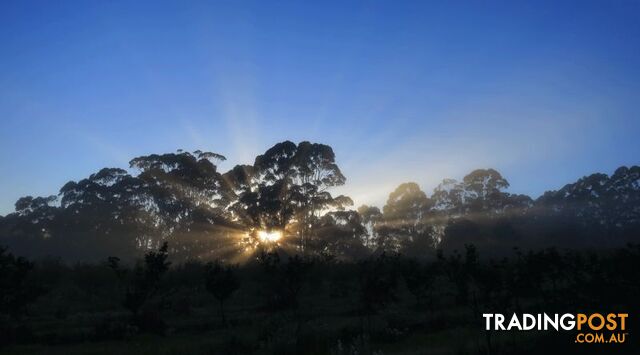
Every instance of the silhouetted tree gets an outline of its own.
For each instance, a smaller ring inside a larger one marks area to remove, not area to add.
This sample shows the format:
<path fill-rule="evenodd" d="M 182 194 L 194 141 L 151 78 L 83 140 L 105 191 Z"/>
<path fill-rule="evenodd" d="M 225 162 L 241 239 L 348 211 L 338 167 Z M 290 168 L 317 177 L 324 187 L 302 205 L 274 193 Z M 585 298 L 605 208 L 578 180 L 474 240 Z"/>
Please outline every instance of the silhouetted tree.
<path fill-rule="evenodd" d="M 290 257 L 284 262 L 282 262 L 277 252 L 263 252 L 259 255 L 258 259 L 264 270 L 266 285 L 270 292 L 268 301 L 273 308 L 288 308 L 293 309 L 297 316 L 299 296 L 300 291 L 305 281 L 305 277 L 310 270 L 312 265 L 312 261 L 297 255 Z"/>
<path fill-rule="evenodd" d="M 431 227 L 429 223 L 427 214 L 431 205 L 430 201 L 416 183 L 403 183 L 390 194 L 386 204 L 383 209 L 383 222 L 379 224 L 377 229 L 378 241 L 378 248 L 383 251 L 400 252 L 406 253 L 412 256 L 424 256 L 433 246 L 433 241 L 431 237 Z"/>
<path fill-rule="evenodd" d="M 475 169 L 460 181 L 445 179 L 429 197 L 414 183 L 404 183 L 391 193 L 382 213 L 375 207 L 362 206 L 357 213 L 344 209 L 353 203 L 347 196 L 332 196 L 329 189 L 345 184 L 346 179 L 336 164 L 334 151 L 329 146 L 304 141 L 297 144 L 287 141 L 275 145 L 257 157 L 252 165 L 239 165 L 224 174 L 218 172 L 216 163 L 225 159 L 221 154 L 200 151 L 145 155 L 131 160 L 130 167 L 134 173 L 118 168 L 104 168 L 84 179 L 69 182 L 61 188 L 58 196 L 20 198 L 15 205 L 16 211 L 0 219 L 0 239 L 17 253 L 32 256 L 58 255 L 70 260 L 94 260 L 117 254 L 125 260 L 133 260 L 151 248 L 158 248 L 163 240 L 171 241 L 171 253 L 176 260 L 201 259 L 232 259 L 261 243 L 257 236 L 259 230 L 279 230 L 285 236 L 272 245 L 290 252 L 334 254 L 343 258 L 358 258 L 367 254 L 365 248 L 396 252 L 419 258 L 429 256 L 435 247 L 451 250 L 472 242 L 487 257 L 506 253 L 515 245 L 525 248 L 566 247 L 612 247 L 638 241 L 640 233 L 640 166 L 620 167 L 611 175 L 591 174 L 556 191 L 548 191 L 534 202 L 529 196 L 506 193 L 509 182 L 495 169 Z"/>
<path fill-rule="evenodd" d="M 640 166 L 627 167 L 623 166 L 617 169 L 611 177 L 604 174 L 594 174 L 582 178 L 574 183 L 568 184 L 558 191 L 548 191 L 536 201 L 535 210 L 531 217 L 536 218 L 539 225 L 543 225 L 546 229 L 545 233 L 561 239 L 543 241 L 560 243 L 565 239 L 569 242 L 562 243 L 563 246 L 579 243 L 583 245 L 594 247 L 608 247 L 630 241 L 637 241 L 640 229 Z M 571 226 L 572 231 L 565 231 L 562 235 L 554 230 L 566 229 Z"/>
<path fill-rule="evenodd" d="M 368 250 L 363 244 L 363 240 L 367 232 L 365 228 L 362 224 L 360 214 L 354 211 L 337 211 L 327 213 L 320 219 L 316 228 L 316 238 L 310 245 L 314 250 L 326 255 L 331 255 L 341 261 L 358 259 L 368 255 Z"/>
<path fill-rule="evenodd" d="M 33 263 L 22 257 L 15 257 L 12 253 L 8 252 L 6 247 L 0 246 L 0 314 L 12 318 L 16 318 L 23 314 L 27 305 L 35 300 L 43 291 L 37 287 L 27 282 L 29 275 L 34 267 Z"/>
<path fill-rule="evenodd" d="M 335 156 L 330 146 L 306 142 L 297 144 L 287 141 L 277 144 L 255 159 L 254 165 L 250 168 L 238 166 L 224 176 L 238 193 L 238 198 L 230 210 L 250 229 L 275 230 L 287 235 L 287 228 L 295 225 L 292 232 L 298 236 L 298 249 L 304 253 L 307 242 L 312 236 L 312 230 L 319 217 L 320 212 L 329 208 L 340 208 L 353 202 L 345 196 L 333 197 L 328 191 L 331 187 L 343 185 L 346 179 L 335 162 Z"/>
<path fill-rule="evenodd" d="M 138 178 L 145 183 L 146 191 L 147 209 L 153 212 L 158 232 L 154 236 L 172 241 L 173 253 L 177 257 L 182 258 L 181 254 L 187 254 L 183 257 L 210 256 L 211 251 L 216 251 L 223 246 L 228 247 L 229 242 L 239 233 L 230 220 L 227 208 L 236 198 L 224 178 L 217 170 L 216 162 L 225 160 L 224 156 L 210 152 L 196 151 L 192 153 L 182 152 L 170 154 L 142 156 L 131 160 L 130 166 L 140 171 Z M 155 247 L 159 241 L 155 240 L 142 241 L 145 247 Z"/>
<path fill-rule="evenodd" d="M 227 322 L 224 309 L 224 303 L 240 286 L 239 281 L 235 273 L 235 267 L 224 265 L 219 261 L 207 263 L 206 270 L 205 288 L 218 300 L 220 308 L 220 313 L 223 325 L 227 327 Z"/>
<path fill-rule="evenodd" d="M 122 169 L 105 168 L 87 178 L 77 182 L 71 181 L 64 185 L 60 191 L 60 203 L 61 209 L 60 216 L 57 220 L 57 229 L 54 234 L 53 238 L 56 242 L 67 244 L 76 253 L 84 252 L 89 260 L 103 253 L 117 254 L 129 259 L 134 257 L 141 246 L 147 247 L 149 238 L 155 232 L 153 226 L 156 221 L 152 212 L 146 208 L 149 198 L 145 191 L 146 187 L 142 180 L 132 176 Z"/>
<path fill-rule="evenodd" d="M 421 306 L 425 305 L 425 301 L 429 303 L 429 294 L 432 288 L 433 280 L 436 274 L 432 264 L 428 263 L 422 263 L 414 259 L 408 259 L 402 264 L 401 273 L 409 292 L 413 295 L 416 300 L 416 305 Z"/>
<path fill-rule="evenodd" d="M 119 264 L 119 258 L 110 257 L 107 264 L 113 269 L 117 276 L 127 283 L 123 302 L 122 305 L 132 313 L 132 318 L 134 323 L 142 328 L 153 327 L 161 327 L 160 332 L 164 328 L 163 324 L 157 324 L 161 321 L 157 319 L 153 320 L 154 324 L 146 324 L 147 319 L 142 319 L 140 315 L 140 311 L 147 301 L 155 295 L 159 288 L 162 277 L 168 271 L 171 264 L 168 260 L 168 243 L 164 242 L 158 251 L 150 251 L 144 255 L 144 262 L 138 262 L 131 271 L 124 271 Z M 123 279 L 125 274 L 131 275 L 129 279 Z"/>
<path fill-rule="evenodd" d="M 398 270 L 397 256 L 389 256 L 386 252 L 377 256 L 369 258 L 360 262 L 359 264 L 361 300 L 363 308 L 362 311 L 367 316 L 375 313 L 380 309 L 397 300 Z"/>
<path fill-rule="evenodd" d="M 365 246 L 370 249 L 374 249 L 376 245 L 376 242 L 378 239 L 377 229 L 379 228 L 379 224 L 383 222 L 383 217 L 381 212 L 379 208 L 372 206 L 363 205 L 358 208 L 358 212 L 361 217 L 363 226 L 365 227 L 366 233 L 364 241 Z"/>

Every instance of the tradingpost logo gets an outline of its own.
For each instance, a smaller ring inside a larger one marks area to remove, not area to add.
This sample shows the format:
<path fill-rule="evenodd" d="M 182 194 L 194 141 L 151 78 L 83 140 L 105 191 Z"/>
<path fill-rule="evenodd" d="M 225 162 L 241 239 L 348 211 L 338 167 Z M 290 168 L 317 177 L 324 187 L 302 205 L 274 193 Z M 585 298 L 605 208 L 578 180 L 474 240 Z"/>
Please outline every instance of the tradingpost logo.
<path fill-rule="evenodd" d="M 539 314 L 532 314 L 524 313 L 520 315 L 514 313 L 508 320 L 503 314 L 495 313 L 486 313 L 482 315 L 485 320 L 485 330 L 506 331 L 529 331 L 533 330 L 544 331 L 577 331 L 575 338 L 575 343 L 596 343 L 607 344 L 624 343 L 628 336 L 627 327 L 628 313 L 611 313 L 605 314 L 597 313 L 585 314 L 581 313 L 573 314 L 570 313 L 549 315 L 545 313 Z"/>

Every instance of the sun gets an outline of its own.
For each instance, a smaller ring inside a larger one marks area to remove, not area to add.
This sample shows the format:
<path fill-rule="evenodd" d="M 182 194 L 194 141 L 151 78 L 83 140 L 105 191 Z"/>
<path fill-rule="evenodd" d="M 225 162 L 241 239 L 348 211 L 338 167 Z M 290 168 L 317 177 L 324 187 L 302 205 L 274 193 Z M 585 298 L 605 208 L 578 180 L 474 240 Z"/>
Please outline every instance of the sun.
<path fill-rule="evenodd" d="M 260 230 L 257 234 L 259 239 L 263 242 L 272 242 L 270 243 L 276 242 L 282 238 L 282 232 L 278 231 L 274 231 Z"/>

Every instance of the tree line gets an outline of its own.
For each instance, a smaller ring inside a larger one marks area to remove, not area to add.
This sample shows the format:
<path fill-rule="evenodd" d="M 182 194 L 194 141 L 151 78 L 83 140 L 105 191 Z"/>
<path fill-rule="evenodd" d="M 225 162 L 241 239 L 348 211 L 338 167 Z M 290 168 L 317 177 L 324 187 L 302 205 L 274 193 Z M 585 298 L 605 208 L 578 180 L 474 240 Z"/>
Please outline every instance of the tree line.
<path fill-rule="evenodd" d="M 612 175 L 594 174 L 537 198 L 505 192 L 510 183 L 495 169 L 475 169 L 460 181 L 445 179 L 429 196 L 414 182 L 403 183 L 391 192 L 382 210 L 373 206 L 361 206 L 355 209 L 349 196 L 333 196 L 332 188 L 345 184 L 346 179 L 337 164 L 333 148 L 319 143 L 285 141 L 277 144 L 255 158 L 253 165 L 238 165 L 221 174 L 217 165 L 226 158 L 219 154 L 202 151 L 147 155 L 131 159 L 129 169 L 105 168 L 82 180 L 67 182 L 54 197 L 21 197 L 15 204 L 15 212 L 0 218 L 0 241 L 18 254 L 34 257 L 53 255 L 69 260 L 101 260 L 110 255 L 132 260 L 168 242 L 175 260 L 222 260 L 233 262 L 253 259 L 261 253 L 276 249 L 289 255 L 328 256 L 344 260 L 355 260 L 383 253 L 398 253 L 417 258 L 435 258 L 438 250 L 463 250 L 466 244 L 473 244 L 485 255 L 503 255 L 514 248 L 533 249 L 553 246 L 575 248 L 610 248 L 637 241 L 640 234 L 640 166 L 620 167 Z M 282 237 L 277 240 L 261 240 L 260 233 L 265 231 Z"/>

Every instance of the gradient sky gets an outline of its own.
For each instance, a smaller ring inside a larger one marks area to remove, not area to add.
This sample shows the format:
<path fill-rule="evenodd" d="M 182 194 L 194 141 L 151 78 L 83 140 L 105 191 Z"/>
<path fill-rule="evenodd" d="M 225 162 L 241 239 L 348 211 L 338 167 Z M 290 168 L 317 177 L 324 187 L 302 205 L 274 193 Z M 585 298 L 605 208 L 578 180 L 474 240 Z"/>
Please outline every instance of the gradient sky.
<path fill-rule="evenodd" d="M 593 172 L 611 173 L 617 166 L 640 164 L 640 1 L 481 1 L 283 2 L 279 1 L 231 2 L 5 1 L 0 2 L 0 214 L 11 213 L 15 200 L 24 195 L 54 195 L 65 182 L 82 178 L 104 166 L 125 167 L 131 158 L 143 154 L 202 149 L 225 154 L 229 160 L 219 167 L 225 171 L 237 163 L 251 163 L 255 156 L 280 140 L 308 140 L 332 145 L 348 182 L 340 191 L 352 195 L 357 203 L 382 204 L 391 190 L 403 181 L 416 181 L 429 193 L 443 177 L 460 178 L 474 168 L 495 167 L 512 183 L 509 191 L 537 196 Z"/>

